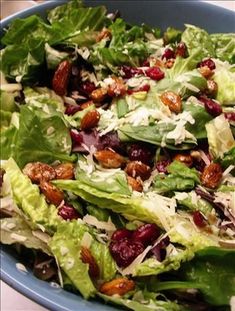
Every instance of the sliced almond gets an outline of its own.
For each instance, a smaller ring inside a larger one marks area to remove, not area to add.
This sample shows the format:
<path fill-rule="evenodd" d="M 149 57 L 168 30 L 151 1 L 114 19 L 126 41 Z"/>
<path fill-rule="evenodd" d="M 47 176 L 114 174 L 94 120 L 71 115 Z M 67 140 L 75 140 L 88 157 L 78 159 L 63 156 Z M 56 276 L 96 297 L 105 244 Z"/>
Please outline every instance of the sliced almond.
<path fill-rule="evenodd" d="M 108 282 L 104 283 L 100 288 L 100 292 L 106 295 L 111 296 L 116 294 L 121 296 L 134 289 L 135 287 L 135 282 L 126 278 L 118 278 Z"/>
<path fill-rule="evenodd" d="M 126 162 L 125 158 L 119 154 L 114 151 L 107 149 L 106 149 L 99 151 L 95 152 L 94 156 L 103 167 L 108 168 L 119 168 L 123 166 Z"/>
<path fill-rule="evenodd" d="M 100 272 L 99 267 L 95 259 L 90 250 L 86 247 L 82 246 L 80 255 L 82 262 L 88 264 L 89 266 L 89 274 L 92 278 L 96 278 L 99 277 Z"/>

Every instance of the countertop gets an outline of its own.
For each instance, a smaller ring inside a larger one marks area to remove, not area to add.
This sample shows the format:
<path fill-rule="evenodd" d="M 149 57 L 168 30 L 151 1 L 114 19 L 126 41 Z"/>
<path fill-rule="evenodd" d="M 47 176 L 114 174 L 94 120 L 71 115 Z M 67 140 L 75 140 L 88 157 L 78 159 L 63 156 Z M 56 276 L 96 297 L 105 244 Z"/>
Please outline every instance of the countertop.
<path fill-rule="evenodd" d="M 0 285 L 1 289 L 1 311 L 46 311 L 48 310 L 42 307 L 20 294 L 6 284 L 1 281 Z M 37 5 L 38 2 L 44 2 L 42 1 L 34 1 L 10 0 L 12 1 L 6 0 L 1 0 L 1 18 L 7 17 L 13 13 L 17 12 L 31 6 Z M 204 1 L 209 3 L 231 9 L 235 11 L 235 1 Z"/>

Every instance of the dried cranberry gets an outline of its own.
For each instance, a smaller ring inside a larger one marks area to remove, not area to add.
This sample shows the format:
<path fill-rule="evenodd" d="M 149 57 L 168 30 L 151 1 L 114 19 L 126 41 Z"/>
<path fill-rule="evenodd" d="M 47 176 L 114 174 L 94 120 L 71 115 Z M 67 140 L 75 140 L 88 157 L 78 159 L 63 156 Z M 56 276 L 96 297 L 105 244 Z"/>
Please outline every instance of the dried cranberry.
<path fill-rule="evenodd" d="M 133 232 L 132 239 L 133 241 L 137 241 L 142 243 L 142 244 L 146 246 L 150 244 L 159 237 L 160 234 L 159 229 L 155 224 L 146 224 L 141 226 Z"/>
<path fill-rule="evenodd" d="M 235 122 L 235 113 L 233 112 L 225 112 L 224 114 L 225 118 L 229 121 Z"/>
<path fill-rule="evenodd" d="M 187 47 L 185 43 L 184 42 L 180 42 L 180 44 L 179 42 L 176 48 L 176 52 L 175 52 L 177 56 L 179 56 L 185 58 L 187 55 Z"/>
<path fill-rule="evenodd" d="M 96 87 L 94 83 L 89 81 L 84 81 L 86 82 L 81 83 L 79 87 L 79 92 L 84 95 L 87 96 L 89 96 L 92 92 L 93 91 L 97 88 Z"/>
<path fill-rule="evenodd" d="M 124 74 L 124 78 L 129 79 L 135 76 L 143 74 L 143 70 L 139 68 L 135 67 L 134 67 L 123 65 L 122 67 L 121 65 L 121 70 Z"/>
<path fill-rule="evenodd" d="M 168 173 L 167 171 L 167 167 L 171 162 L 171 160 L 169 159 L 165 160 L 162 160 L 157 162 L 156 164 L 156 168 L 158 171 L 158 172 L 167 174 Z"/>
<path fill-rule="evenodd" d="M 214 70 L 216 67 L 214 61 L 212 59 L 208 58 L 209 59 L 206 59 L 200 62 L 197 66 L 198 67 L 203 67 L 207 66 L 210 70 Z"/>
<path fill-rule="evenodd" d="M 133 231 L 131 231 L 127 229 L 123 228 L 124 229 L 119 229 L 114 232 L 111 238 L 112 241 L 119 241 L 123 239 L 130 239 L 132 235 Z"/>
<path fill-rule="evenodd" d="M 134 259 L 144 251 L 144 247 L 142 243 L 134 241 L 131 241 L 127 239 L 124 239 L 120 241 L 115 241 L 110 243 L 109 248 L 111 254 L 114 259 L 119 267 L 126 267 L 131 264 Z"/>
<path fill-rule="evenodd" d="M 204 96 L 200 96 L 199 99 L 202 103 L 203 102 L 205 108 L 208 113 L 214 117 L 218 116 L 222 113 L 222 109 L 220 104 L 219 104 L 213 100 Z"/>
<path fill-rule="evenodd" d="M 66 107 L 65 114 L 69 115 L 73 115 L 77 112 L 81 110 L 80 106 L 78 105 L 68 105 L 67 103 Z"/>
<path fill-rule="evenodd" d="M 129 159 L 132 161 L 140 161 L 147 165 L 151 165 L 153 157 L 153 151 L 151 147 L 149 145 L 145 144 L 132 144 L 128 152 Z"/>
<path fill-rule="evenodd" d="M 144 67 L 149 67 L 150 66 L 150 62 L 147 58 L 146 60 L 144 60 L 141 66 Z"/>
<path fill-rule="evenodd" d="M 166 60 L 170 59 L 175 58 L 175 52 L 170 48 L 166 48 L 162 56 L 162 59 L 166 59 Z"/>
<path fill-rule="evenodd" d="M 72 138 L 73 145 L 77 145 L 77 144 L 79 145 L 83 142 L 83 138 L 81 134 L 81 133 L 76 130 L 73 130 L 73 128 L 70 132 L 71 140 Z"/>
<path fill-rule="evenodd" d="M 80 216 L 74 207 L 66 204 L 63 205 L 63 206 L 59 208 L 58 213 L 58 215 L 62 217 L 65 220 L 69 220 L 76 219 L 80 218 Z"/>
<path fill-rule="evenodd" d="M 158 81 L 164 78 L 165 75 L 163 71 L 158 67 L 151 67 L 149 68 L 145 71 L 145 74 L 150 78 L 154 80 Z"/>
<path fill-rule="evenodd" d="M 206 226 L 206 223 L 204 218 L 200 211 L 194 211 L 193 214 L 193 220 L 196 226 L 200 227 L 201 228 Z"/>

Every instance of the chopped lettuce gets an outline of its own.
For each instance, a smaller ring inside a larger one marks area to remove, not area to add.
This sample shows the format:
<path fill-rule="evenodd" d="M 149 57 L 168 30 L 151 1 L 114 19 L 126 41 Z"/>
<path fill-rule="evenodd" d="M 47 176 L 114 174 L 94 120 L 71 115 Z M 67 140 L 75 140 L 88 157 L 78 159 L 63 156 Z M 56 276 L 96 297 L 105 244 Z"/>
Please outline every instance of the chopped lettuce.
<path fill-rule="evenodd" d="M 223 114 L 221 114 L 221 115 L 215 118 L 211 121 L 206 124 L 206 128 L 209 146 L 209 149 L 212 155 L 216 158 L 222 158 L 224 154 L 234 147 L 235 145 L 235 141 L 232 132 L 230 128 L 229 123 L 225 118 Z"/>
<path fill-rule="evenodd" d="M 225 169 L 231 165 L 234 165 L 235 161 L 235 146 L 233 147 L 225 153 L 223 157 L 220 161 L 221 164 L 224 169 Z"/>

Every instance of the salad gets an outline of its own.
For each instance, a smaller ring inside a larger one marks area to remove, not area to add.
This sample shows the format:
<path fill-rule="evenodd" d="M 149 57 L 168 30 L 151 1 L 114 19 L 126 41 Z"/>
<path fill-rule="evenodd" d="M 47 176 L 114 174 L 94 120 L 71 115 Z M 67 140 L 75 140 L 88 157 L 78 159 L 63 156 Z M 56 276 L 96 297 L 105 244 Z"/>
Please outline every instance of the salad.
<path fill-rule="evenodd" d="M 1 64 L 1 172 L 0 176 L 1 196 L 1 243 L 11 245 L 23 261 L 32 268 L 35 275 L 42 280 L 56 282 L 65 289 L 89 299 L 93 298 L 117 305 L 121 308 L 138 311 L 157 310 L 229 310 L 230 300 L 235 294 L 235 50 L 235 33 L 211 34 L 195 25 L 186 25 L 183 31 L 169 27 L 165 31 L 146 25 L 131 25 L 121 18 L 120 12 L 108 12 L 104 6 L 86 8 L 79 0 L 74 0 L 50 10 L 46 21 L 35 15 L 13 21 L 2 37 Z"/>

